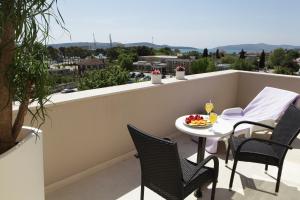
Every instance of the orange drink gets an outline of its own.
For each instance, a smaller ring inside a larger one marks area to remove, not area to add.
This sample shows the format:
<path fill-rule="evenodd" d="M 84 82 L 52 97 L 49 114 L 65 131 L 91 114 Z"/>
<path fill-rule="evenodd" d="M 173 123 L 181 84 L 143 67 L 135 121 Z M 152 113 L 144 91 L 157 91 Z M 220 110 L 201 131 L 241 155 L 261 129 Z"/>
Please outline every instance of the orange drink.
<path fill-rule="evenodd" d="M 209 116 L 209 119 L 212 124 L 213 124 L 217 121 L 218 115 L 215 113 L 211 112 Z"/>

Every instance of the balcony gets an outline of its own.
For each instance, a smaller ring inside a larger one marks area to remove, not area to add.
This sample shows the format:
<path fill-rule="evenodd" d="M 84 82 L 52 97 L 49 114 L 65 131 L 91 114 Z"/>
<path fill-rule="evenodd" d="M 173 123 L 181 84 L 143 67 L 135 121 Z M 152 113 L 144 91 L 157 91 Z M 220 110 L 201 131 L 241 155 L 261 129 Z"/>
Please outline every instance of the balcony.
<path fill-rule="evenodd" d="M 226 108 L 238 106 L 244 107 L 258 92 L 266 86 L 271 86 L 293 91 L 300 93 L 300 77 L 227 70 L 229 71 L 216 72 L 187 76 L 187 80 L 165 79 L 161 85 L 153 85 L 149 82 L 138 83 L 66 94 L 54 95 L 52 99 L 54 104 L 48 104 L 48 113 L 50 117 L 42 128 L 44 133 L 44 157 L 46 196 L 46 200 L 113 199 L 139 199 L 140 172 L 138 160 L 134 158 L 134 147 L 126 127 L 129 122 L 146 131 L 161 137 L 170 137 L 177 141 L 182 155 L 192 160 L 196 159 L 197 145 L 191 141 L 189 137 L 177 131 L 174 125 L 176 118 L 185 114 L 201 112 L 201 108 L 205 102 L 212 100 L 216 106 L 215 111 L 219 113 Z M 228 191 L 229 178 L 231 170 L 232 160 L 226 168 L 224 161 L 225 151 L 222 145 L 217 154 L 220 160 L 220 166 L 219 181 L 216 192 L 216 199 L 297 199 L 300 194 L 300 176 L 297 169 L 300 165 L 300 138 L 293 143 L 295 149 L 288 152 L 284 165 L 280 190 L 277 197 L 274 193 L 275 180 L 277 169 L 271 167 L 266 175 L 262 164 L 239 163 L 232 191 Z M 149 190 L 145 190 L 145 199 L 162 199 L 157 195 Z M 210 186 L 204 190 L 204 199 L 210 199 Z M 186 199 L 196 199 L 192 194 Z M 259 133 L 258 137 L 266 136 Z"/>

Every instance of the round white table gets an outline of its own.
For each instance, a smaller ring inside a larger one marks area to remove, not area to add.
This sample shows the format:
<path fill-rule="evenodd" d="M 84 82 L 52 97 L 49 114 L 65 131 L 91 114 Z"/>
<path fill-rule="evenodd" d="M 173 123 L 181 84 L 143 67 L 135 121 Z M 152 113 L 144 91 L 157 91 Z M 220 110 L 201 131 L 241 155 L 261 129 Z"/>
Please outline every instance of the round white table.
<path fill-rule="evenodd" d="M 206 138 L 211 137 L 225 137 L 232 133 L 234 127 L 224 120 L 218 116 L 218 120 L 212 126 L 204 128 L 190 127 L 185 124 L 185 119 L 190 115 L 186 115 L 178 118 L 175 123 L 176 128 L 182 132 L 189 135 L 193 136 L 198 137 L 198 146 L 197 159 L 197 163 L 200 163 L 204 158 L 206 139 Z M 200 115 L 202 116 L 206 119 L 209 117 L 206 115 Z"/>

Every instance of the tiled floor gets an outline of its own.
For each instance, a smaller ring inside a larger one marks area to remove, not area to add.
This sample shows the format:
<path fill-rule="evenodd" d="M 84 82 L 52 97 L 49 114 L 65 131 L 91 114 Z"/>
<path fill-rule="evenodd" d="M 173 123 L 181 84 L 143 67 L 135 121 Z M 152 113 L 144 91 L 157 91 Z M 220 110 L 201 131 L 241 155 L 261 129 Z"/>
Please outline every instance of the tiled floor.
<path fill-rule="evenodd" d="M 232 191 L 228 190 L 229 179 L 231 171 L 232 159 L 226 167 L 224 161 L 225 154 L 224 150 L 226 146 L 222 145 L 217 156 L 219 157 L 220 165 L 219 180 L 216 191 L 216 200 L 220 199 L 225 200 L 233 199 L 236 200 L 240 199 L 247 200 L 271 200 L 275 199 L 286 200 L 300 200 L 300 137 L 295 140 L 293 145 L 294 149 L 288 152 L 284 165 L 281 182 L 280 190 L 278 194 L 274 194 L 275 186 L 275 178 L 277 175 L 277 167 L 270 167 L 267 175 L 264 171 L 264 166 L 258 164 L 239 162 L 237 168 L 237 173 L 233 185 Z M 124 200 L 138 200 L 140 196 L 140 170 L 139 161 L 133 157 L 129 159 L 99 172 L 91 176 L 51 193 L 46 195 L 46 200 L 111 200 L 115 199 Z M 173 139 L 179 142 L 178 143 L 180 154 L 195 161 L 196 157 L 197 145 L 193 142 L 185 134 Z M 145 200 L 158 200 L 162 198 L 147 188 L 145 191 Z M 210 199 L 210 192 L 211 184 L 207 188 L 203 189 L 203 199 Z M 186 200 L 192 200 L 197 199 L 191 194 Z"/>

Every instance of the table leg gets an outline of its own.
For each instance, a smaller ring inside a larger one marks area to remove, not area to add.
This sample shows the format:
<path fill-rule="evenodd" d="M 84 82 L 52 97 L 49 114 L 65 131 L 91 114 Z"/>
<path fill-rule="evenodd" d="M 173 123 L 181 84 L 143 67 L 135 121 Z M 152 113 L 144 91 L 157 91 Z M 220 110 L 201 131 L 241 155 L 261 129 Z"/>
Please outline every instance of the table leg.
<path fill-rule="evenodd" d="M 198 142 L 198 146 L 197 159 L 197 163 L 199 163 L 204 160 L 205 148 L 206 142 L 206 138 L 202 137 L 199 137 Z"/>
<path fill-rule="evenodd" d="M 198 142 L 198 146 L 197 159 L 197 163 L 199 163 L 204 160 L 205 148 L 206 142 L 206 138 L 202 137 L 199 137 Z M 198 198 L 201 198 L 202 197 L 202 193 L 201 188 L 199 188 L 194 192 L 194 196 Z"/>

